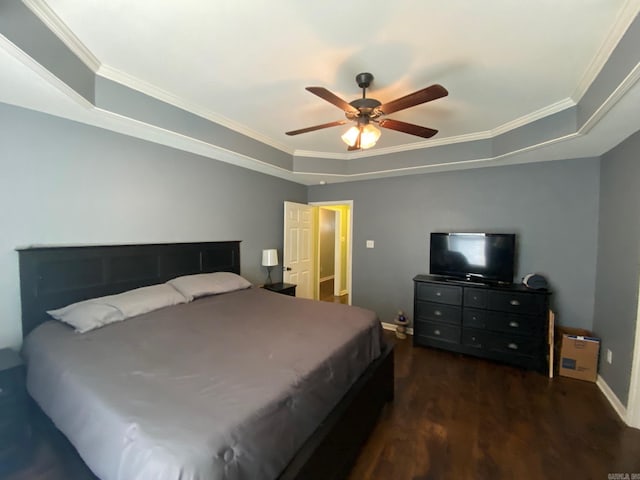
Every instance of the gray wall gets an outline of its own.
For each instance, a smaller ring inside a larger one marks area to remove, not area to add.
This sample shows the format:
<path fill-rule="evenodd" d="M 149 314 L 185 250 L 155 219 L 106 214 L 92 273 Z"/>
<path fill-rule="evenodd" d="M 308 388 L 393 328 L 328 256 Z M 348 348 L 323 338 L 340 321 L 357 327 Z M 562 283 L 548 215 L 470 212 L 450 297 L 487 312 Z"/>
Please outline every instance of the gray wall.
<path fill-rule="evenodd" d="M 600 374 L 623 404 L 627 404 L 634 347 L 635 331 L 637 319 L 640 246 L 640 163 L 637 158 L 640 151 L 640 131 L 602 157 L 600 180 L 601 197 L 600 202 L 598 254 L 594 323 L 594 331 L 601 339 Z M 610 365 L 605 361 L 607 348 L 613 352 L 613 361 Z"/>
<path fill-rule="evenodd" d="M 513 166 L 498 167 L 309 187 L 309 201 L 353 200 L 353 304 L 374 309 L 383 321 L 391 321 L 398 308 L 412 313 L 412 279 L 416 274 L 428 272 L 429 233 L 433 231 L 474 231 L 515 232 L 518 237 L 518 252 L 517 281 L 527 272 L 539 272 L 548 278 L 554 291 L 553 300 L 558 322 L 564 325 L 592 329 L 595 282 L 599 189 L 599 159 L 580 159 Z M 375 240 L 375 249 L 365 249 L 366 240 Z"/>
<path fill-rule="evenodd" d="M 304 186 L 192 154 L 39 113 L 0 104 L 0 223 L 2 227 L 0 240 L 0 346 L 17 346 L 21 343 L 18 261 L 15 247 L 30 244 L 131 243 L 225 240 L 242 240 L 241 249 L 242 272 L 251 281 L 262 283 L 266 275 L 260 266 L 261 250 L 268 247 L 282 247 L 283 200 L 306 202 L 306 190 Z"/>

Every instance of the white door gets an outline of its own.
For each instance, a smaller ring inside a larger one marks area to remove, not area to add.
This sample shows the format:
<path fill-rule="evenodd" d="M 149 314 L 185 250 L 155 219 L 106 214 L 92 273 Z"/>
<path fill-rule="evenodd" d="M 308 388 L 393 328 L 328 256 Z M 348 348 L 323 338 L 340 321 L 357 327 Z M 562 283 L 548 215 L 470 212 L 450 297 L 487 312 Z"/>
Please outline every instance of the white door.
<path fill-rule="evenodd" d="M 296 297 L 313 299 L 313 214 L 313 207 L 308 205 L 289 202 L 284 202 L 284 226 L 283 265 L 284 269 L 283 278 L 284 282 L 296 284 Z"/>

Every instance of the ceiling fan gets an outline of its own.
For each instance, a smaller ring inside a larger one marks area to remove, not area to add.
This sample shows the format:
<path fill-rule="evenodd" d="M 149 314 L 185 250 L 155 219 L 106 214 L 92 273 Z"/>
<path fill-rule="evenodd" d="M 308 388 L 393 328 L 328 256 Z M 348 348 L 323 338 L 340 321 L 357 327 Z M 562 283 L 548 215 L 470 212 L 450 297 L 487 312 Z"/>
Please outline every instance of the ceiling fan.
<path fill-rule="evenodd" d="M 429 139 L 439 131 L 433 129 L 383 117 L 389 114 L 441 98 L 448 95 L 448 91 L 441 85 L 435 84 L 384 104 L 374 98 L 366 98 L 366 92 L 374 78 L 371 73 L 361 73 L 356 76 L 356 82 L 362 90 L 362 97 L 349 103 L 339 97 L 323 87 L 305 87 L 308 91 L 344 110 L 347 120 L 340 120 L 292 131 L 285 133 L 291 136 L 345 124 L 349 121 L 357 122 L 341 138 L 348 146 L 348 151 L 370 148 L 375 145 L 381 134 L 374 124 L 381 127 Z"/>

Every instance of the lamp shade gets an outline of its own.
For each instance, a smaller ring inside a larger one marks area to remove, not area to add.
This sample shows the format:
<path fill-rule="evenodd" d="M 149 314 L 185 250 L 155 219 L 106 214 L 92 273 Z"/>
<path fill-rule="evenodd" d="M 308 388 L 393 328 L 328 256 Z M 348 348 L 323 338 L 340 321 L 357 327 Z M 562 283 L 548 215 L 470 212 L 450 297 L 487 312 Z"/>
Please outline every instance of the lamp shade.
<path fill-rule="evenodd" d="M 360 131 L 358 127 L 354 126 L 352 126 L 341 136 L 342 140 L 349 146 L 352 147 L 356 144 L 358 135 L 359 135 Z"/>
<path fill-rule="evenodd" d="M 370 148 L 374 146 L 381 135 L 381 131 L 374 126 L 374 125 L 368 124 L 363 127 L 361 135 L 361 148 L 366 149 Z"/>
<path fill-rule="evenodd" d="M 355 146 L 358 140 L 358 136 L 360 136 L 360 148 L 367 149 L 374 146 L 381 135 L 380 130 L 373 125 L 369 123 L 363 126 L 352 126 L 343 134 L 341 138 L 348 146 L 353 147 Z"/>
<path fill-rule="evenodd" d="M 274 266 L 278 265 L 278 255 L 276 249 L 264 249 L 262 252 L 262 266 Z"/>

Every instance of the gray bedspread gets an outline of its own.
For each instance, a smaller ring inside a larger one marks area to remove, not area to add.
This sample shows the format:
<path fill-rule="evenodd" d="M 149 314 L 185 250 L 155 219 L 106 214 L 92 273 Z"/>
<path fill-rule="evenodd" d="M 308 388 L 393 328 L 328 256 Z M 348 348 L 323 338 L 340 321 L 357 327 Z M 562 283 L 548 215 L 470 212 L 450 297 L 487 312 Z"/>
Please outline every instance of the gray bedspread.
<path fill-rule="evenodd" d="M 28 366 L 27 389 L 49 417 L 70 440 L 90 468 L 103 480 L 166 480 L 271 479 L 277 477 L 295 453 L 366 367 L 381 353 L 380 325 L 374 313 L 360 308 L 293 298 L 254 287 L 159 310 L 80 335 L 57 321 L 46 322 L 26 337 L 23 350 Z"/>

